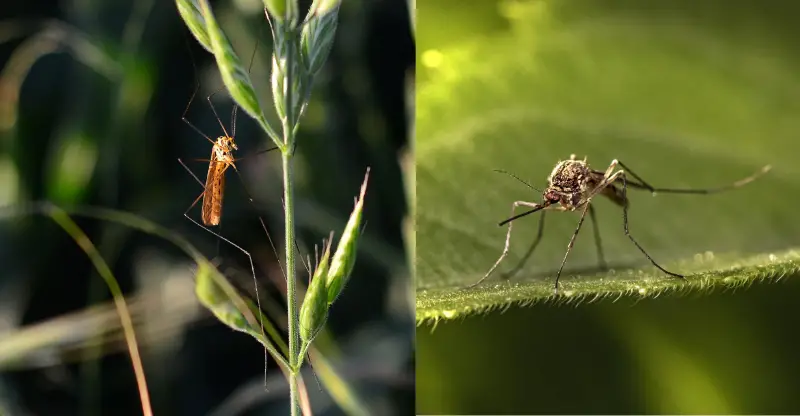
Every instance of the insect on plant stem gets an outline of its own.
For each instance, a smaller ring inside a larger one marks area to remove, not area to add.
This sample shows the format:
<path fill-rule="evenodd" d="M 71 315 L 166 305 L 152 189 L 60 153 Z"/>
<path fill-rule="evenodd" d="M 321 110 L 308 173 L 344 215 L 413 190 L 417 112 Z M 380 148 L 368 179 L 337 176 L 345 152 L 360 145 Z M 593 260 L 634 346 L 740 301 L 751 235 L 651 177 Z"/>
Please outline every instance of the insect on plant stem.
<path fill-rule="evenodd" d="M 477 286 L 490 276 L 508 254 L 513 221 L 531 214 L 541 211 L 537 235 L 518 266 L 514 268 L 514 272 L 520 270 L 542 238 L 545 212 L 549 210 L 556 211 L 581 211 L 581 216 L 569 242 L 567 249 L 555 278 L 554 293 L 558 294 L 559 280 L 567 259 L 588 212 L 594 226 L 595 242 L 601 270 L 606 268 L 599 231 L 592 201 L 595 196 L 603 195 L 622 208 L 624 233 L 654 266 L 666 274 L 678 278 L 685 278 L 684 275 L 669 271 L 655 261 L 630 233 L 628 222 L 629 200 L 627 196 L 628 187 L 649 191 L 654 195 L 658 192 L 680 194 L 710 194 L 738 188 L 753 181 L 770 170 L 771 166 L 767 165 L 758 172 L 748 177 L 722 187 L 701 189 L 655 188 L 618 160 L 613 160 L 605 171 L 592 170 L 585 160 L 576 160 L 574 153 L 569 159 L 558 162 L 548 178 L 548 187 L 542 192 L 511 173 L 503 171 L 497 171 L 506 174 L 521 182 L 533 190 L 542 194 L 542 202 L 515 201 L 512 205 L 510 217 L 500 222 L 499 226 L 508 225 L 504 249 L 495 263 L 484 276 L 468 288 Z M 526 207 L 530 209 L 519 214 L 515 214 L 517 207 Z M 616 170 L 618 164 L 622 169 Z"/>
<path fill-rule="evenodd" d="M 254 264 L 251 254 L 246 250 L 218 233 L 211 230 L 208 226 L 221 226 L 223 199 L 225 187 L 225 172 L 232 167 L 239 177 L 250 204 L 254 203 L 236 166 L 235 162 L 245 158 L 234 159 L 233 152 L 239 149 L 235 143 L 236 129 L 236 121 L 238 106 L 234 103 L 231 115 L 231 134 L 229 134 L 217 113 L 211 99 L 219 90 L 209 95 L 206 99 L 224 135 L 213 140 L 186 118 L 189 109 L 200 87 L 199 81 L 182 115 L 183 121 L 212 144 L 211 156 L 209 160 L 200 159 L 196 160 L 209 163 L 205 183 L 198 178 L 181 159 L 177 160 L 203 188 L 203 192 L 199 195 L 184 213 L 184 216 L 197 226 L 214 235 L 220 240 L 225 242 L 247 255 L 254 283 L 256 301 L 259 313 L 259 323 L 261 334 L 266 339 L 263 323 L 263 314 L 259 296 Z M 201 214 L 202 225 L 188 215 L 190 210 L 199 202 L 202 197 Z M 248 75 L 252 66 L 258 46 L 258 38 L 251 58 L 248 68 Z M 266 388 L 267 366 L 267 350 L 265 346 L 264 351 L 265 360 L 264 381 Z M 272 245 L 272 240 L 260 215 L 259 220 Z M 278 146 L 254 153 L 246 157 L 276 150 Z M 192 57 L 192 66 L 196 68 Z"/>

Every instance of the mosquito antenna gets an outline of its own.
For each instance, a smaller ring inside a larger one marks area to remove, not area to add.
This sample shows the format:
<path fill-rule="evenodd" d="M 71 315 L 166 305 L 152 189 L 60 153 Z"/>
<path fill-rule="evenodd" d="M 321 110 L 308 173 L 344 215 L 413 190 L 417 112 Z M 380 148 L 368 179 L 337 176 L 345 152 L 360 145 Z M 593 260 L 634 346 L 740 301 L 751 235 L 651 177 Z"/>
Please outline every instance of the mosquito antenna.
<path fill-rule="evenodd" d="M 517 215 L 511 217 L 499 223 L 498 226 L 502 226 L 515 220 L 539 211 L 544 209 L 553 203 L 546 201 L 541 205 L 537 207 Z"/>
<path fill-rule="evenodd" d="M 539 193 L 543 192 L 537 188 L 534 187 L 514 174 L 510 172 L 503 170 L 498 169 L 494 169 L 495 172 L 502 173 L 507 175 L 515 179 L 529 188 Z"/>
<path fill-rule="evenodd" d="M 683 194 L 711 194 L 737 188 L 741 187 L 757 179 L 771 170 L 771 165 L 766 165 L 757 172 L 750 176 L 735 182 L 729 185 L 714 188 L 698 189 L 663 188 L 656 188 L 647 183 L 638 175 L 621 162 L 617 163 L 629 174 L 641 183 L 634 183 L 627 179 L 627 185 L 636 188 L 645 189 L 653 193 L 657 192 Z"/>

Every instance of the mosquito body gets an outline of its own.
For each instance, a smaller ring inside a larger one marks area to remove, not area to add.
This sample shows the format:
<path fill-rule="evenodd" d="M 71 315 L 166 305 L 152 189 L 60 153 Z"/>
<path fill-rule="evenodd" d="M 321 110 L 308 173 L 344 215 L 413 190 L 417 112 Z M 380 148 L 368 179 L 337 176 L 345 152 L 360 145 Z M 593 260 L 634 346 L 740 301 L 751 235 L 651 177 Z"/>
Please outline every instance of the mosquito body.
<path fill-rule="evenodd" d="M 577 226 L 571 238 L 555 279 L 554 290 L 557 295 L 560 275 L 588 212 L 594 225 L 595 240 L 601 269 L 606 267 L 592 201 L 595 196 L 600 195 L 607 197 L 616 204 L 622 207 L 623 213 L 624 232 L 634 244 L 656 268 L 669 275 L 678 278 L 685 278 L 680 274 L 668 271 L 656 262 L 634 238 L 629 232 L 627 215 L 629 206 L 627 195 L 627 187 L 655 192 L 686 194 L 709 194 L 740 187 L 752 181 L 770 170 L 770 166 L 766 166 L 757 173 L 727 186 L 710 189 L 686 189 L 654 188 L 622 163 L 614 159 L 605 171 L 594 170 L 588 165 L 586 158 L 578 161 L 573 153 L 569 159 L 558 162 L 548 178 L 548 186 L 542 193 L 542 202 L 538 203 L 523 201 L 517 201 L 512 204 L 511 216 L 498 224 L 502 226 L 508 224 L 505 246 L 501 255 L 488 272 L 477 282 L 469 287 L 477 286 L 491 275 L 508 254 L 512 225 L 512 221 L 542 210 L 537 236 L 523 259 L 528 259 L 543 235 L 544 215 L 545 211 L 580 211 L 581 215 Z M 498 171 L 510 175 L 533 190 L 538 190 L 512 174 L 502 171 Z M 520 214 L 514 215 L 518 206 L 531 208 Z M 618 164 L 622 169 L 617 169 Z"/>
<path fill-rule="evenodd" d="M 204 190 L 201 196 L 202 200 L 201 218 L 204 225 L 211 226 L 215 226 L 219 225 L 222 214 L 222 208 L 225 184 L 225 172 L 230 166 L 236 169 L 232 152 L 238 149 L 234 141 L 233 137 L 218 137 L 212 149 Z"/>

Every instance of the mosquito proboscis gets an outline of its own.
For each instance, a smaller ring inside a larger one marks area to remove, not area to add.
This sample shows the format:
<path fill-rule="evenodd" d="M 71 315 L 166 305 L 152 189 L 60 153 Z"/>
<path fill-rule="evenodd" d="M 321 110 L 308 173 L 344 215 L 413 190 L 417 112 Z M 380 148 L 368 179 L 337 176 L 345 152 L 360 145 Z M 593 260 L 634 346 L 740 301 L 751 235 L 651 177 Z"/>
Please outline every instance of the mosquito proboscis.
<path fill-rule="evenodd" d="M 771 170 L 771 165 L 764 166 L 759 172 L 723 187 L 700 189 L 654 188 L 624 164 L 615 158 L 605 171 L 594 170 L 587 163 L 587 159 L 577 160 L 574 154 L 569 159 L 558 162 L 548 178 L 548 187 L 542 192 L 542 202 L 515 201 L 512 205 L 511 216 L 498 224 L 502 226 L 508 224 L 508 229 L 502 254 L 486 274 L 469 288 L 477 286 L 490 276 L 508 254 L 513 221 L 542 210 L 537 234 L 525 258 L 529 256 L 543 236 L 544 217 L 545 211 L 575 211 L 580 210 L 581 214 L 555 278 L 554 293 L 558 294 L 559 280 L 568 257 L 587 214 L 588 213 L 594 225 L 595 241 L 601 269 L 606 267 L 594 209 L 591 203 L 595 196 L 603 195 L 622 208 L 624 229 L 625 234 L 655 267 L 668 275 L 678 278 L 685 278 L 684 275 L 669 271 L 656 262 L 629 232 L 628 219 L 629 200 L 627 196 L 627 187 L 650 191 L 654 196 L 657 192 L 681 194 L 710 194 L 737 188 L 746 185 Z M 516 176 L 504 171 L 497 171 L 509 175 L 535 191 L 540 191 Z M 521 214 L 514 214 L 519 206 L 531 208 Z M 617 170 L 618 165 L 622 168 Z"/>

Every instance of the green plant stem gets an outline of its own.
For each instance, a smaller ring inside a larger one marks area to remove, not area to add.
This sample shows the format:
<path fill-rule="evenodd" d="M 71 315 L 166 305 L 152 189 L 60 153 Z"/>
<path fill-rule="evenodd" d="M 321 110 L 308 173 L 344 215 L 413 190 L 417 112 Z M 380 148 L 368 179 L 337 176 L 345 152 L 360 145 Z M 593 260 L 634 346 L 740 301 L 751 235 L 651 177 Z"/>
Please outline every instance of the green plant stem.
<path fill-rule="evenodd" d="M 287 298 L 289 345 L 289 355 L 291 370 L 289 381 L 291 406 L 291 415 L 296 416 L 300 414 L 300 402 L 298 381 L 299 367 L 299 323 L 296 294 L 296 273 L 294 253 L 295 243 L 294 223 L 293 154 L 295 135 L 295 124 L 293 120 L 293 109 L 292 78 L 294 51 L 293 30 L 288 29 L 283 38 L 288 40 L 286 44 L 286 58 L 283 69 L 286 75 L 284 96 L 286 113 L 283 122 L 284 143 L 286 147 L 282 153 L 284 188 L 285 231 L 286 239 L 285 247 L 286 253 L 287 281 Z"/>
<path fill-rule="evenodd" d="M 293 173 L 291 149 L 288 145 L 287 152 L 282 154 L 283 165 L 285 218 L 287 286 L 287 302 L 289 342 L 289 356 L 291 371 L 289 382 L 293 416 L 298 415 L 299 409 L 298 383 L 297 376 L 299 369 L 295 367 L 298 360 L 299 334 L 298 315 L 296 297 L 294 246 L 295 241 L 294 228 L 293 195 Z M 285 129 L 284 132 L 291 132 L 291 129 Z M 287 144 L 292 142 L 287 140 Z"/>

